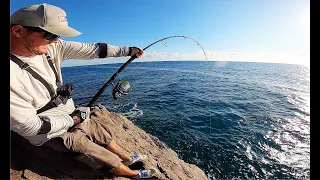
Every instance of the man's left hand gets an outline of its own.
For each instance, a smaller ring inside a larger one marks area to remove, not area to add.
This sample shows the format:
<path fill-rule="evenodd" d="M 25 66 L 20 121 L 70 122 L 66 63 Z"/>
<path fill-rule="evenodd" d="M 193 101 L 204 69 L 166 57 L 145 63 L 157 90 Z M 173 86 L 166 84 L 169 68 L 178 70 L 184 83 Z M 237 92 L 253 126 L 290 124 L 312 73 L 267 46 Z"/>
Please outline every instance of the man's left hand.
<path fill-rule="evenodd" d="M 73 119 L 74 120 L 74 124 L 78 124 L 90 119 L 90 108 L 88 107 L 79 107 L 71 114 L 70 115 Z"/>

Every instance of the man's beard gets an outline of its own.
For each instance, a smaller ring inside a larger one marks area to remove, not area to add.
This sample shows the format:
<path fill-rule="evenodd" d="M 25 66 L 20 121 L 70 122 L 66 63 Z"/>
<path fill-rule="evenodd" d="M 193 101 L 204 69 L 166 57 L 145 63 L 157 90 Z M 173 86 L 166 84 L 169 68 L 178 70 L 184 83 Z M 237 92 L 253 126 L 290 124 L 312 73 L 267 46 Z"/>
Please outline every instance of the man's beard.
<path fill-rule="evenodd" d="M 37 51 L 33 51 L 32 49 L 34 48 L 32 48 L 34 43 L 32 41 L 28 41 L 28 39 L 25 39 L 25 46 L 28 51 L 33 55 L 40 55 L 45 54 L 45 53 Z M 45 46 L 44 44 L 43 46 Z"/>

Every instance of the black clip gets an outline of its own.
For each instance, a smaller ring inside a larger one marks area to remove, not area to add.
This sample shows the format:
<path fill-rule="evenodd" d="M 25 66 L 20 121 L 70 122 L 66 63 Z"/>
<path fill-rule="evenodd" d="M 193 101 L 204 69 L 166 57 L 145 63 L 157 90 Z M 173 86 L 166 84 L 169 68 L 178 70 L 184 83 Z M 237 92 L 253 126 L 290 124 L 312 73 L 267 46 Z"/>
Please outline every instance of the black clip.
<path fill-rule="evenodd" d="M 20 65 L 20 68 L 24 70 L 30 67 L 27 63 L 24 63 Z"/>

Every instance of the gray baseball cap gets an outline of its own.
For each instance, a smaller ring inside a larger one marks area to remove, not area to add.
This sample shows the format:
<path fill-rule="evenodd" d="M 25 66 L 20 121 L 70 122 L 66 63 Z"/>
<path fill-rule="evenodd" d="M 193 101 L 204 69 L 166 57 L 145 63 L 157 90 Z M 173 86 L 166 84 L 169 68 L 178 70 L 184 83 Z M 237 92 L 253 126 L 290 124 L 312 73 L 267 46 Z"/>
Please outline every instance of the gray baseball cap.
<path fill-rule="evenodd" d="M 55 6 L 48 4 L 44 3 L 42 4 L 38 4 L 25 7 L 18 10 L 13 13 L 10 18 L 11 18 L 11 24 L 16 24 L 24 26 L 38 27 L 53 34 L 55 34 L 64 37 L 72 37 L 77 36 L 81 34 L 82 33 L 68 26 L 68 24 L 66 16 L 66 12 L 62 9 L 56 6 Z"/>

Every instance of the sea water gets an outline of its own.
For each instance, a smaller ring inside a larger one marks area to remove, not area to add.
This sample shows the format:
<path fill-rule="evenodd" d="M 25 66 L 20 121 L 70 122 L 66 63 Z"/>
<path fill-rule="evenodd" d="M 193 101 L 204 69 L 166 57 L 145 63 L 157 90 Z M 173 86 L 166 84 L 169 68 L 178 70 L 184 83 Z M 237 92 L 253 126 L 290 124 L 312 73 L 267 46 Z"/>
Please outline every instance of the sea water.
<path fill-rule="evenodd" d="M 100 97 L 97 102 L 106 106 L 108 110 L 121 113 L 143 130 L 157 137 L 178 153 L 179 157 L 185 161 L 196 165 L 206 173 L 209 179 L 214 177 L 220 179 L 310 179 L 310 68 L 300 65 L 242 62 L 163 61 L 165 62 L 132 62 L 117 76 L 114 83 L 121 79 L 129 82 L 131 86 L 128 94 L 115 101 L 111 95 L 112 86 L 108 87 Z M 74 98 L 75 104 L 84 105 L 88 103 L 95 94 L 119 68 L 123 64 L 105 64 L 69 67 L 64 67 L 62 71 L 64 82 L 74 84 Z"/>

